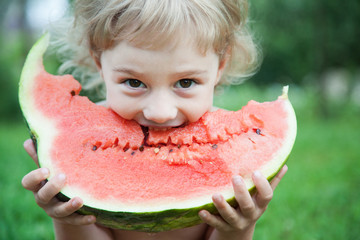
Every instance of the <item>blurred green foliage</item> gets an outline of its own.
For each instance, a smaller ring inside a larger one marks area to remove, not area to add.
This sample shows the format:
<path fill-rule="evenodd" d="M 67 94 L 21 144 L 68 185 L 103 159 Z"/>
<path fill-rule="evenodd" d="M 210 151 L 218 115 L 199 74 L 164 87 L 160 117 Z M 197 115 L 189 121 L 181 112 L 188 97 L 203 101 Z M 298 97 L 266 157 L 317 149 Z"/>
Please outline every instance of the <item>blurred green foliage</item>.
<path fill-rule="evenodd" d="M 251 2 L 252 16 L 254 28 L 261 40 L 265 55 L 264 62 L 261 70 L 255 78 L 257 82 L 262 82 L 275 81 L 288 84 L 289 78 L 292 83 L 302 84 L 306 75 L 311 74 L 320 75 L 329 68 L 348 68 L 353 71 L 359 68 L 360 60 L 360 45 L 357 43 L 360 38 L 360 31 L 358 27 L 360 20 L 360 1 L 344 1 L 340 3 L 334 0 L 322 0 L 316 1 L 306 0 L 298 1 L 276 0 L 270 1 L 260 0 Z"/>
<path fill-rule="evenodd" d="M 4 48 L 0 48 L 0 66 L 1 78 L 0 99 L 1 103 L 0 108 L 0 113 L 1 117 L 5 117 L 11 118 L 16 115 L 18 111 L 17 94 L 17 88 L 16 86 L 18 75 L 21 69 L 22 59 L 21 52 L 19 48 L 21 46 L 18 45 L 10 47 L 13 48 L 13 51 L 9 52 Z M 3 37 L 1 37 L 0 42 L 1 46 L 8 45 L 10 43 L 4 43 Z M 16 44 L 15 42 L 12 43 Z"/>

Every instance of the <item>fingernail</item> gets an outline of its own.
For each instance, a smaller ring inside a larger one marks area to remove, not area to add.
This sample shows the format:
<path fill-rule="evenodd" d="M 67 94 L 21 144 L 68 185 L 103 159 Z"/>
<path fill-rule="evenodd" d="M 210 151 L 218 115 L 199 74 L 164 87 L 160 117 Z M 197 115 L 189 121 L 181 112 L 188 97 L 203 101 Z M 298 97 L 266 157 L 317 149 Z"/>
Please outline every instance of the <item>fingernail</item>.
<path fill-rule="evenodd" d="M 63 180 L 61 181 L 65 180 L 66 177 L 65 174 L 61 173 L 59 174 L 57 175 L 59 176 L 57 176 L 59 180 Z"/>
<path fill-rule="evenodd" d="M 49 173 L 49 170 L 46 168 L 41 168 L 41 171 L 44 176 L 44 177 L 48 177 Z"/>
<path fill-rule="evenodd" d="M 207 217 L 207 213 L 205 211 L 201 211 L 200 210 L 199 215 L 201 218 L 206 218 Z"/>
<path fill-rule="evenodd" d="M 213 200 L 218 201 L 222 201 L 222 195 L 218 194 L 214 194 L 213 196 Z"/>
<path fill-rule="evenodd" d="M 260 178 L 258 177 L 262 177 L 262 175 L 260 171 L 256 170 L 257 171 L 253 171 L 255 172 L 253 173 L 255 177 Z"/>
<path fill-rule="evenodd" d="M 79 201 L 75 199 L 75 200 L 72 201 L 72 206 L 75 207 L 79 207 L 81 203 Z"/>
<path fill-rule="evenodd" d="M 27 145 L 28 147 L 31 141 L 31 139 L 28 139 L 24 141 L 23 145 L 26 149 Z"/>
<path fill-rule="evenodd" d="M 96 220 L 95 216 L 88 216 L 87 218 L 87 222 L 90 223 L 92 223 L 96 221 Z"/>
<path fill-rule="evenodd" d="M 237 175 L 233 177 L 233 180 L 234 184 L 239 185 L 241 185 L 243 182 L 242 176 L 241 178 L 239 175 Z"/>

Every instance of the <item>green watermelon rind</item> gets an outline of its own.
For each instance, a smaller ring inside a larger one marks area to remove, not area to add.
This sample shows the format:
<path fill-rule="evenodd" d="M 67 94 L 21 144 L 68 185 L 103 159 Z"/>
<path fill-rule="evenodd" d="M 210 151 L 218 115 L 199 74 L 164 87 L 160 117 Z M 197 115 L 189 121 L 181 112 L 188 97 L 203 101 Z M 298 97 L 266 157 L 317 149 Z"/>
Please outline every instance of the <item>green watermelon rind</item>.
<path fill-rule="evenodd" d="M 205 205 L 197 207 L 184 209 L 172 209 L 156 212 L 141 212 L 137 213 L 129 212 L 113 212 L 105 210 L 93 208 L 84 205 L 78 212 L 78 213 L 86 215 L 95 215 L 98 223 L 107 227 L 118 229 L 131 230 L 146 232 L 159 232 L 194 226 L 201 223 L 202 221 L 198 215 L 199 210 L 206 210 L 216 215 L 217 211 L 213 203 L 210 203 Z M 62 201 L 69 201 L 68 197 L 61 193 L 57 196 Z M 228 201 L 231 206 L 236 207 L 237 205 L 235 198 L 228 200 Z"/>
<path fill-rule="evenodd" d="M 157 232 L 193 226 L 202 222 L 197 212 L 204 209 L 216 215 L 217 211 L 212 201 L 211 203 L 202 204 L 188 208 L 165 209 L 160 211 L 134 212 L 108 211 L 108 210 L 96 208 L 85 205 L 77 212 L 86 215 L 95 215 L 98 223 L 108 227 L 129 230 L 135 230 L 147 232 Z M 24 66 L 19 85 L 19 98 L 20 104 L 25 120 L 28 119 L 27 114 L 33 109 L 27 109 L 30 104 L 26 102 L 26 94 L 30 94 L 25 90 L 30 79 L 35 77 L 36 71 L 42 63 L 42 58 L 49 44 L 49 34 L 44 34 L 31 49 Z M 293 114 L 294 118 L 290 120 L 292 127 L 293 139 L 290 139 L 286 149 L 274 161 L 277 167 L 273 166 L 263 169 L 263 172 L 270 182 L 285 164 L 291 151 L 292 146 L 295 140 L 296 132 L 296 123 L 295 114 Z M 36 147 L 43 144 L 42 149 L 37 149 L 39 156 L 47 157 L 47 154 L 42 152 L 45 147 L 51 143 L 40 143 L 38 136 L 44 134 L 43 130 L 52 126 L 51 122 L 46 126 L 42 128 L 34 126 L 27 122 L 31 137 Z M 256 189 L 252 182 L 246 181 L 246 185 L 251 194 L 255 193 Z M 62 201 L 68 201 L 70 198 L 61 192 L 56 196 Z M 235 197 L 231 197 L 226 200 L 232 206 L 236 208 L 237 204 Z M 287 99 L 287 88 L 284 88 L 284 92 L 282 97 Z M 290 101 L 288 110 L 293 111 Z M 42 132 L 40 133 L 36 132 L 35 129 Z M 41 161 L 39 161 L 39 167 L 41 167 Z M 51 137 L 57 134 L 52 133 Z M 91 203 L 86 204 L 91 205 Z"/>

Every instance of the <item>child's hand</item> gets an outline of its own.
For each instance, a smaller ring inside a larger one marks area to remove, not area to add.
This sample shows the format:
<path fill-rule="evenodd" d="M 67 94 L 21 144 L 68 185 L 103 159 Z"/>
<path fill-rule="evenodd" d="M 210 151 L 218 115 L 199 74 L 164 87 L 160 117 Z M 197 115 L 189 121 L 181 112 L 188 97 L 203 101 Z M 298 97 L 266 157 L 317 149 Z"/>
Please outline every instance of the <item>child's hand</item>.
<path fill-rule="evenodd" d="M 240 239 L 252 239 L 252 237 L 256 221 L 262 216 L 273 196 L 273 192 L 276 187 L 288 169 L 286 164 L 269 184 L 267 180 L 261 173 L 255 172 L 252 177 L 257 190 L 257 192 L 251 196 L 240 176 L 235 176 L 233 179 L 233 186 L 235 194 L 235 198 L 239 205 L 236 209 L 230 206 L 220 194 L 213 194 L 213 203 L 219 212 L 220 216 L 211 215 L 207 210 L 200 210 L 199 215 L 203 221 L 215 229 L 211 237 L 222 236 L 229 240 L 233 238 Z"/>
<path fill-rule="evenodd" d="M 46 182 L 46 180 L 49 175 L 49 170 L 45 168 L 40 168 L 32 171 L 23 177 L 22 184 L 24 188 L 33 192 L 36 202 L 40 207 L 44 209 L 46 213 L 56 221 L 67 224 L 76 225 L 85 225 L 93 223 L 97 220 L 94 216 L 85 216 L 75 213 L 83 204 L 81 199 L 77 197 L 73 198 L 67 202 L 61 202 L 55 197 L 60 191 L 64 185 L 66 180 L 66 176 L 64 174 L 60 174 L 54 177 L 50 180 Z M 24 148 L 38 166 L 38 160 L 36 152 L 32 141 L 29 139 L 24 142 Z"/>

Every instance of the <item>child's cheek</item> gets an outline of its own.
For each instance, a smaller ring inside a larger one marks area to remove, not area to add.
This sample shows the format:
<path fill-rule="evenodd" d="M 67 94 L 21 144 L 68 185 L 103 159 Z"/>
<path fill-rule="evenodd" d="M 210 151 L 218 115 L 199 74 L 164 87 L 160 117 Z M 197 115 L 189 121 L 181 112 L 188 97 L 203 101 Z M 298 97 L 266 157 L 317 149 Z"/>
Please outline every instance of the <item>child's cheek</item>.
<path fill-rule="evenodd" d="M 128 120 L 132 120 L 136 114 L 136 111 L 135 104 L 120 98 L 115 98 L 109 95 L 108 94 L 107 103 L 108 107 L 112 110 L 117 114 L 123 118 L 127 119 Z"/>

